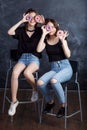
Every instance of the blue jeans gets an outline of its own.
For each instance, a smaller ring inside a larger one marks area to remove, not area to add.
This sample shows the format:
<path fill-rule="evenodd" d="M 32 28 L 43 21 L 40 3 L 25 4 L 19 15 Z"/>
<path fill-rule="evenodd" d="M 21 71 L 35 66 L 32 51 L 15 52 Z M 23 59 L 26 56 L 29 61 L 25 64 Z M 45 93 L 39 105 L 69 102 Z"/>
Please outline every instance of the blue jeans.
<path fill-rule="evenodd" d="M 72 77 L 73 72 L 70 64 L 68 59 L 64 59 L 64 60 L 53 62 L 51 62 L 51 71 L 50 71 L 46 73 L 41 77 L 40 78 L 39 80 L 43 81 L 43 85 L 39 86 L 38 87 L 38 88 L 41 92 L 45 98 L 46 102 L 48 102 L 52 101 L 52 98 L 50 92 L 50 88 L 47 84 L 52 80 L 50 79 L 56 79 L 57 81 L 56 83 L 52 83 L 51 81 L 51 85 L 55 92 L 58 98 L 60 104 L 63 103 L 65 103 L 65 100 L 64 91 L 61 84 L 62 83 L 67 81 L 70 80 L 71 76 Z"/>

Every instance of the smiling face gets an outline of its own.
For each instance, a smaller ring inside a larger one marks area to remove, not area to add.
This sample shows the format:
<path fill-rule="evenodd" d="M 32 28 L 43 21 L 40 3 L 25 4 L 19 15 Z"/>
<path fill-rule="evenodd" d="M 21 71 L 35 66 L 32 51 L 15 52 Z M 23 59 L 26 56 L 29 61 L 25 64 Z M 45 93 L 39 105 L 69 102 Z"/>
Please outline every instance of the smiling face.
<path fill-rule="evenodd" d="M 57 31 L 53 23 L 52 22 L 48 22 L 47 24 L 47 28 L 50 30 L 49 35 L 55 35 L 56 31 Z"/>
<path fill-rule="evenodd" d="M 51 36 L 54 35 L 56 36 L 56 34 L 59 29 L 58 23 L 53 19 L 49 19 L 49 18 L 45 20 L 45 23 L 47 31 L 49 31 L 49 34 L 47 34 Z"/>
<path fill-rule="evenodd" d="M 35 16 L 39 13 L 37 11 L 31 8 L 29 9 L 25 12 L 25 15 L 27 15 L 26 18 L 28 20 L 25 24 L 26 28 L 29 26 L 33 27 L 37 26 L 37 22 L 35 20 Z"/>

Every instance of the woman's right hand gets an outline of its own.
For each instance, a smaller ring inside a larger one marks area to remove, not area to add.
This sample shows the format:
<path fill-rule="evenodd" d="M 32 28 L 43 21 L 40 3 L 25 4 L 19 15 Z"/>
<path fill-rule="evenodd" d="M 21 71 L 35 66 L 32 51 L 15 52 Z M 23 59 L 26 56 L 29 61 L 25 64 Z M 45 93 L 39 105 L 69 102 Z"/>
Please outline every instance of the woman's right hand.
<path fill-rule="evenodd" d="M 43 32 L 43 33 L 45 36 L 50 33 L 50 29 L 49 32 L 46 28 L 46 25 L 43 25 L 41 28 Z"/>
<path fill-rule="evenodd" d="M 23 23 L 28 22 L 28 19 L 25 18 L 30 14 L 25 14 L 24 12 L 22 20 Z"/>

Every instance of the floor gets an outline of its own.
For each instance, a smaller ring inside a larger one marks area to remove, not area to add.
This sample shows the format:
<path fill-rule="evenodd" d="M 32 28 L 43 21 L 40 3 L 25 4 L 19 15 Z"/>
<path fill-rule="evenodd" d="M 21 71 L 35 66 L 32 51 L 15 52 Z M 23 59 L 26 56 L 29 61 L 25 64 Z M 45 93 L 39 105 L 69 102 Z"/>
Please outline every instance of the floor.
<path fill-rule="evenodd" d="M 0 90 L 0 130 L 64 130 L 64 118 L 58 119 L 55 117 L 51 116 L 43 115 L 42 124 L 39 124 L 38 115 L 34 108 L 35 108 L 34 104 L 24 104 L 26 105 L 21 104 L 18 106 L 17 111 L 13 119 L 13 122 L 11 122 L 11 118 L 8 116 L 7 112 L 9 107 L 9 103 L 6 101 L 5 111 L 3 114 L 2 111 L 3 93 L 3 90 Z M 80 114 L 78 114 L 72 118 L 69 118 L 67 122 L 67 130 L 87 130 L 87 92 L 81 91 L 82 104 L 83 116 L 83 122 L 80 121 Z M 78 104 L 77 95 L 76 97 L 77 93 L 75 91 L 68 93 L 68 100 L 69 98 L 68 105 L 68 109 L 71 111 L 75 109 L 75 108 L 78 109 Z M 19 93 L 19 98 L 23 96 L 22 95 L 25 96 L 25 94 L 21 93 L 21 95 Z M 56 109 L 58 109 L 57 100 L 56 101 Z"/>

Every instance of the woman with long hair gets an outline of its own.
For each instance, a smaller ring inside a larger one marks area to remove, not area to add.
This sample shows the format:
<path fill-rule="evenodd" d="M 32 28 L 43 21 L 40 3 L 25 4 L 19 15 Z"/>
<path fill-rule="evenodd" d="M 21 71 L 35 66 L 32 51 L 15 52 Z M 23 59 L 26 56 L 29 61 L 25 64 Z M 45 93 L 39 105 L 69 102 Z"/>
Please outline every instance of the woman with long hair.
<path fill-rule="evenodd" d="M 49 86 L 47 84 L 50 82 L 52 88 L 54 89 L 55 93 L 57 96 L 60 106 L 59 111 L 58 109 L 57 116 L 58 118 L 64 116 L 65 112 L 65 107 L 66 103 L 65 100 L 64 91 L 61 83 L 68 81 L 71 78 L 72 74 L 72 69 L 68 59 L 70 57 L 71 53 L 70 48 L 69 50 L 68 44 L 66 38 L 68 34 L 66 30 L 65 32 L 60 30 L 59 31 L 59 26 L 57 22 L 53 19 L 46 19 L 45 21 L 45 25 L 42 26 L 42 32 L 43 30 L 42 36 L 38 45 L 37 50 L 40 53 L 45 47 L 47 55 L 51 66 L 51 70 L 48 72 L 47 72 L 42 76 L 40 78 L 37 83 L 38 88 L 41 92 L 45 98 L 45 99 L 47 103 L 44 110 L 43 109 L 43 113 L 47 113 L 51 111 L 51 109 L 55 106 L 55 102 L 53 98 L 51 97 L 50 90 Z"/>

